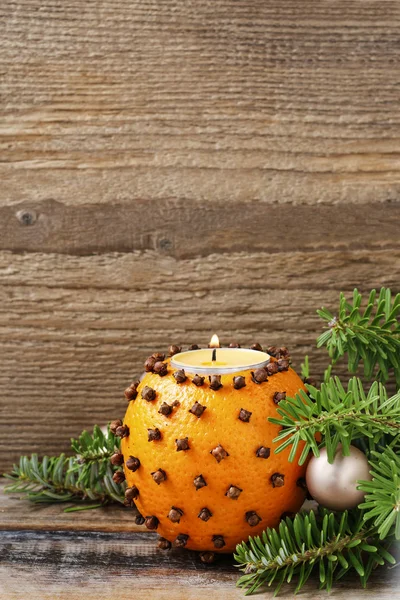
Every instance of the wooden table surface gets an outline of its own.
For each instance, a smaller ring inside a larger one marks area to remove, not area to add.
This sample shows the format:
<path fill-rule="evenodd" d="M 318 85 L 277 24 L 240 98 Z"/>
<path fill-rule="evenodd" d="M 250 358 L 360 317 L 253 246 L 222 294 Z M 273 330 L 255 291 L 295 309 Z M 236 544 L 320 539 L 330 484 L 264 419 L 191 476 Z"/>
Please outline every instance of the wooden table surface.
<path fill-rule="evenodd" d="M 236 588 L 237 573 L 231 555 L 220 556 L 214 565 L 203 565 L 196 553 L 183 550 L 162 551 L 156 548 L 157 535 L 133 523 L 132 511 L 114 505 L 101 510 L 64 513 L 62 506 L 34 506 L 15 495 L 4 495 L 4 481 L 0 486 L 0 600 L 141 600 L 202 600 L 212 595 L 213 600 L 231 600 L 245 597 L 243 591 Z M 372 576 L 368 588 L 364 591 L 354 577 L 349 577 L 336 586 L 329 597 L 342 600 L 351 596 L 351 600 L 383 600 L 399 598 L 400 567 L 378 569 Z M 319 591 L 316 579 L 311 579 L 298 597 L 314 600 L 328 598 L 327 592 Z M 292 588 L 286 586 L 280 596 L 283 600 L 293 598 Z M 268 591 L 254 597 L 271 597 L 272 593 Z"/>

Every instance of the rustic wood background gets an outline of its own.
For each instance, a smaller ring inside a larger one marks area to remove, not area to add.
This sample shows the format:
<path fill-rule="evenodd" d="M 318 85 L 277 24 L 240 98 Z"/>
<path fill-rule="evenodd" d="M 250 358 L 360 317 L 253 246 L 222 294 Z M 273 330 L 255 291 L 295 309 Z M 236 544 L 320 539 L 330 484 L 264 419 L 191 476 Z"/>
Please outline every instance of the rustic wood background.
<path fill-rule="evenodd" d="M 339 290 L 386 285 L 399 292 L 400 258 L 399 232 L 400 212 L 400 1 L 215 0 L 2 0 L 0 7 L 0 145 L 0 389 L 1 407 L 0 464 L 4 471 L 22 452 L 52 453 L 67 449 L 70 435 L 123 414 L 122 392 L 150 351 L 164 348 L 171 342 L 206 344 L 214 331 L 224 340 L 288 344 L 296 364 L 313 346 L 320 324 L 314 310 L 322 304 L 335 308 Z M 313 372 L 322 373 L 325 353 L 312 349 Z"/>

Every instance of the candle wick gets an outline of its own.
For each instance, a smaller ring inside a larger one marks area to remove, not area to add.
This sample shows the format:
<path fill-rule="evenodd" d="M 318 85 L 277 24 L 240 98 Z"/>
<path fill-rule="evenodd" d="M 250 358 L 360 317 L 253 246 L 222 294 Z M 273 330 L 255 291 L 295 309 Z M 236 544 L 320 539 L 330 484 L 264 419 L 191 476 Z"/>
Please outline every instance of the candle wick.
<path fill-rule="evenodd" d="M 216 361 L 216 348 L 214 348 L 212 352 L 212 360 L 213 362 Z"/>

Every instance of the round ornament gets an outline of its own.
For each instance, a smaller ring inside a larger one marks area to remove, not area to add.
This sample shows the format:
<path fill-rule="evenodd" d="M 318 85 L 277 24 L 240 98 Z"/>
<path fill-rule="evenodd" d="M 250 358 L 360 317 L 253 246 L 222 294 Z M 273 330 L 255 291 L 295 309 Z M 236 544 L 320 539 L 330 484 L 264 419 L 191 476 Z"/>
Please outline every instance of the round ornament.
<path fill-rule="evenodd" d="M 127 485 L 126 504 L 134 503 L 141 514 L 137 521 L 160 534 L 166 547 L 171 544 L 193 550 L 217 552 L 232 552 L 237 544 L 251 536 L 258 535 L 268 527 L 276 527 L 284 514 L 298 512 L 305 498 L 305 467 L 288 461 L 289 448 L 275 455 L 273 440 L 281 429 L 268 421 L 268 417 L 277 417 L 277 405 L 287 395 L 292 396 L 305 387 L 299 376 L 290 368 L 286 347 L 268 362 L 265 367 L 252 370 L 240 369 L 228 373 L 208 375 L 174 367 L 171 360 L 158 355 L 146 360 L 146 374 L 125 392 L 129 403 L 124 421 L 116 430 L 122 437 L 121 448 Z"/>
<path fill-rule="evenodd" d="M 343 456 L 341 445 L 339 445 L 335 454 L 334 460 L 331 465 L 328 461 L 326 448 L 321 449 L 319 457 L 313 457 L 309 462 L 306 473 L 306 479 L 307 487 L 311 495 L 321 506 L 333 510 L 342 511 L 353 508 L 363 501 L 364 493 L 356 488 L 358 480 L 371 480 L 368 461 L 364 453 L 354 446 L 350 446 L 350 456 Z"/>

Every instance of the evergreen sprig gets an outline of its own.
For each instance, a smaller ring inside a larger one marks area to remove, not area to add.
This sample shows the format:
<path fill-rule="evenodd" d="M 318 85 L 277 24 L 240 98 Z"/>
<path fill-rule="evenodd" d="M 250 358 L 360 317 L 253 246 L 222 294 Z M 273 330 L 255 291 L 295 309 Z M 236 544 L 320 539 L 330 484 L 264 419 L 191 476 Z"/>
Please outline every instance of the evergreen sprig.
<path fill-rule="evenodd" d="M 96 508 L 111 501 L 124 503 L 124 496 L 125 484 L 118 484 L 113 481 L 113 474 L 118 468 L 111 465 L 109 461 L 111 456 L 119 447 L 119 440 L 109 429 L 106 435 L 95 425 L 92 436 L 85 430 L 77 440 L 71 439 L 72 448 L 77 454 L 71 457 L 67 457 L 63 454 L 56 457 L 44 456 L 40 462 L 36 453 L 29 457 L 25 456 L 21 457 L 18 465 L 14 465 L 12 472 L 4 476 L 12 482 L 6 488 L 5 492 L 24 493 L 32 502 L 39 503 L 71 502 L 79 505 L 66 510 L 90 508 Z M 90 506 L 81 503 L 89 500 L 97 502 Z"/>
<path fill-rule="evenodd" d="M 395 453 L 391 447 L 388 447 L 381 453 L 372 450 L 372 456 L 369 461 L 371 468 L 372 481 L 365 481 L 359 482 L 359 489 L 365 492 L 365 502 L 359 505 L 359 508 L 368 512 L 364 512 L 364 521 L 372 521 L 374 526 L 378 528 L 378 532 L 380 539 L 385 539 L 394 524 L 395 539 L 400 540 L 400 459 L 399 455 Z"/>
<path fill-rule="evenodd" d="M 321 509 L 316 512 L 312 511 L 308 514 L 299 513 L 292 519 L 281 520 L 278 531 L 269 528 L 262 534 L 238 545 L 234 556 L 238 566 L 244 573 L 237 582 L 238 586 L 246 589 L 246 595 L 252 594 L 263 585 L 274 586 L 276 596 L 282 585 L 297 580 L 296 593 L 303 587 L 313 571 L 318 571 L 320 587 L 330 590 L 334 582 L 351 570 L 358 574 L 364 587 L 372 571 L 375 566 L 387 562 L 394 564 L 396 559 L 387 551 L 387 542 L 381 544 L 376 535 L 376 528 L 366 525 L 359 511 L 350 513 L 346 511 L 340 514 Z"/>
<path fill-rule="evenodd" d="M 372 378 L 377 367 L 375 378 L 384 383 L 389 379 L 389 371 L 393 369 L 398 389 L 400 386 L 400 324 L 398 320 L 400 313 L 400 294 L 392 298 L 391 290 L 382 288 L 377 296 L 376 289 L 370 292 L 366 308 L 361 310 L 362 297 L 358 290 L 354 289 L 352 302 L 348 302 L 344 294 L 340 293 L 340 298 L 338 316 L 335 316 L 325 308 L 317 311 L 320 317 L 327 322 L 328 329 L 320 335 L 317 341 L 317 347 L 326 346 L 334 364 L 347 353 L 348 359 L 348 369 L 350 373 L 355 373 L 361 360 L 364 367 L 364 373 L 368 380 Z"/>
<path fill-rule="evenodd" d="M 400 392 L 389 398 L 383 385 L 375 381 L 366 395 L 360 378 L 353 377 L 349 382 L 345 390 L 338 377 L 331 377 L 327 382 L 322 384 L 320 390 L 307 384 L 308 394 L 302 390 L 293 398 L 288 397 L 280 402 L 277 408 L 278 418 L 269 418 L 270 422 L 283 428 L 273 442 L 281 442 L 274 452 L 278 453 L 290 446 L 289 462 L 294 460 L 300 443 L 305 442 L 298 464 L 304 464 L 311 449 L 315 456 L 319 456 L 319 445 L 316 438 L 318 433 L 323 435 L 323 445 L 327 448 L 328 461 L 332 463 L 336 452 L 340 443 L 344 455 L 349 455 L 351 442 L 357 439 L 366 440 L 370 451 L 375 449 L 385 434 L 393 435 L 400 434 Z"/>
<path fill-rule="evenodd" d="M 119 446 L 121 440 L 117 437 L 107 427 L 107 434 L 104 433 L 99 426 L 95 425 L 91 436 L 85 429 L 77 439 L 71 438 L 71 448 L 77 455 L 81 456 L 84 461 L 89 461 L 93 460 L 98 461 L 104 459 L 108 460 Z"/>

